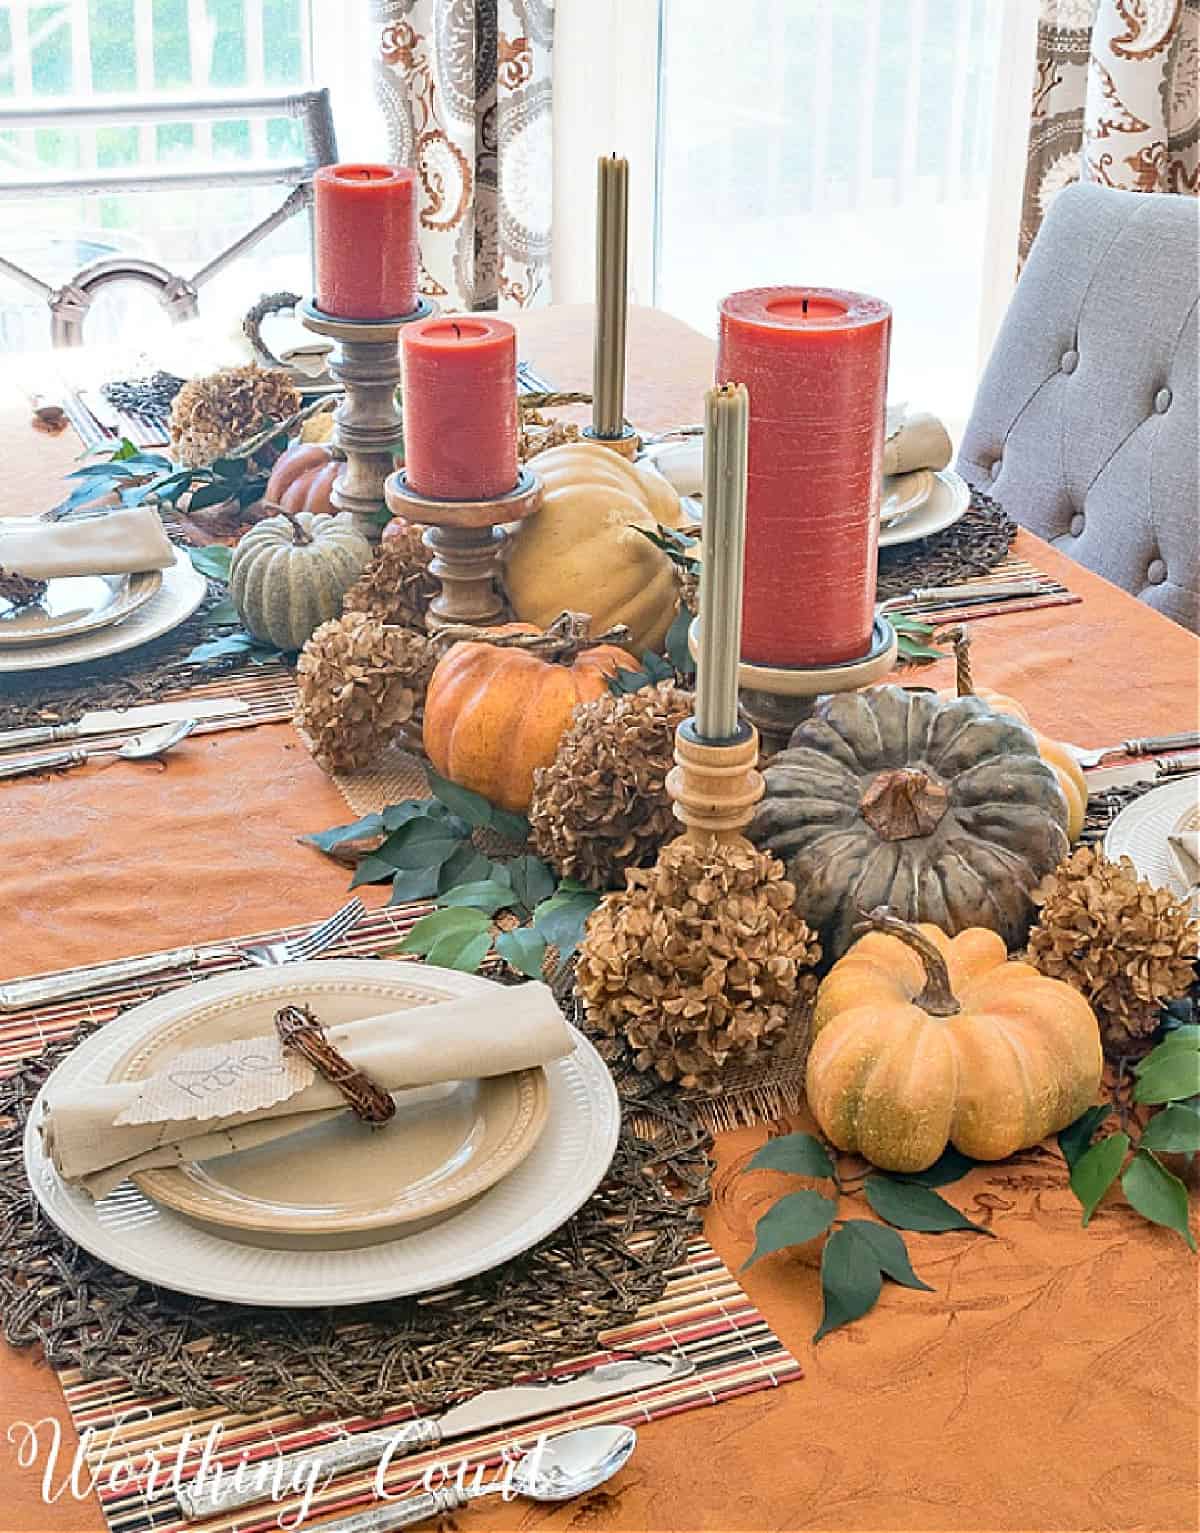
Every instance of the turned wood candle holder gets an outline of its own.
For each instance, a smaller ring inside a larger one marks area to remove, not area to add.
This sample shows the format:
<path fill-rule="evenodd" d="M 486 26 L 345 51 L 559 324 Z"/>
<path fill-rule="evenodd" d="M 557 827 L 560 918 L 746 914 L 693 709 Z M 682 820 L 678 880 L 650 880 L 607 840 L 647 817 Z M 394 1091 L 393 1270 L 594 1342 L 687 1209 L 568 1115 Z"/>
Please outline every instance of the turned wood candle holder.
<path fill-rule="evenodd" d="M 641 448 L 641 436 L 631 427 L 626 426 L 620 436 L 601 436 L 591 426 L 582 428 L 580 435 L 582 440 L 602 446 L 614 451 L 627 460 L 633 462 Z"/>
<path fill-rule="evenodd" d="M 403 451 L 403 420 L 396 400 L 402 374 L 397 340 L 403 326 L 433 316 L 437 307 L 427 299 L 421 299 L 416 309 L 404 316 L 374 320 L 352 320 L 326 314 L 310 299 L 299 307 L 303 324 L 313 332 L 339 342 L 339 348 L 329 363 L 330 374 L 345 388 L 345 397 L 335 414 L 334 443 L 346 456 L 346 467 L 334 485 L 330 498 L 336 510 L 352 513 L 356 528 L 374 544 L 381 539 L 384 507 L 384 483 Z"/>
<path fill-rule="evenodd" d="M 677 727 L 675 739 L 675 767 L 668 773 L 666 784 L 675 816 L 684 824 L 688 838 L 700 844 L 727 843 L 746 839 L 742 834 L 764 792 L 764 781 L 757 769 L 759 737 L 753 725 L 744 722 L 737 736 L 725 741 L 706 741 L 696 733 L 694 719 L 689 718 Z"/>
<path fill-rule="evenodd" d="M 426 625 L 433 633 L 451 624 L 487 626 L 503 615 L 504 605 L 499 586 L 500 556 L 506 536 L 502 525 L 522 520 L 539 508 L 542 496 L 542 481 L 524 467 L 512 492 L 493 499 L 468 502 L 439 500 L 421 495 L 412 488 L 403 469 L 390 474 L 384 486 L 384 497 L 390 513 L 427 528 L 422 541 L 435 554 L 429 570 L 441 583 L 441 593 L 433 599 L 426 613 Z"/>
<path fill-rule="evenodd" d="M 897 635 L 885 616 L 875 616 L 870 649 L 859 659 L 823 666 L 799 667 L 768 667 L 741 661 L 738 670 L 740 708 L 747 721 L 760 732 L 764 755 L 771 756 L 786 747 L 795 728 L 812 715 L 818 697 L 832 693 L 855 690 L 877 683 L 894 668 L 898 650 Z M 699 652 L 700 618 L 695 619 L 689 630 L 689 648 L 694 658 Z"/>

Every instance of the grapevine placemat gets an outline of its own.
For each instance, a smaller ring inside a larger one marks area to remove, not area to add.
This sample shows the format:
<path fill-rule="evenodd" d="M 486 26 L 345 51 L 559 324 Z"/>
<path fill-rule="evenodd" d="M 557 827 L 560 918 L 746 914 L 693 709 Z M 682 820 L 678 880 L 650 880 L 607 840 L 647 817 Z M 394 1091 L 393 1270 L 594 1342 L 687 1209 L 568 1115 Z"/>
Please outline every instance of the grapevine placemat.
<path fill-rule="evenodd" d="M 195 1299 L 131 1279 L 71 1244 L 41 1212 L 25 1179 L 21 1143 L 33 1097 L 55 1064 L 86 1035 L 145 999 L 239 966 L 226 950 L 171 974 L 122 984 L 90 996 L 8 1014 L 0 1021 L 0 1090 L 0 1318 L 7 1341 L 19 1347 L 37 1345 L 63 1376 L 68 1402 L 81 1426 L 105 1422 L 116 1433 L 131 1401 L 154 1401 L 155 1430 L 183 1433 L 188 1423 L 228 1421 L 243 1446 L 247 1429 L 260 1423 L 262 1452 L 304 1418 L 332 1414 L 359 1427 L 437 1411 L 456 1398 L 564 1366 L 599 1349 L 631 1346 L 635 1336 L 714 1345 L 692 1389 L 646 1405 L 649 1414 L 704 1404 L 797 1376 L 798 1370 L 700 1236 L 701 1208 L 709 1201 L 710 1136 L 676 1092 L 633 1071 L 622 1050 L 601 1039 L 624 1108 L 621 1136 L 611 1169 L 583 1210 L 531 1251 L 446 1293 L 322 1311 L 264 1309 Z M 330 956 L 389 955 L 426 906 L 373 911 Z M 278 940 L 296 932 L 288 929 L 239 937 L 238 942 Z"/>
<path fill-rule="evenodd" d="M 558 1409 L 516 1425 L 458 1439 L 420 1455 L 394 1459 L 384 1479 L 387 1494 L 394 1498 L 421 1490 L 424 1473 L 435 1465 L 464 1466 L 468 1484 L 480 1468 L 490 1480 L 506 1449 L 534 1444 L 539 1435 L 585 1425 L 625 1424 L 633 1427 L 799 1379 L 802 1371 L 709 1245 L 697 1238 L 668 1273 L 661 1298 L 642 1307 L 632 1321 L 603 1334 L 600 1348 L 562 1363 L 553 1373 L 560 1378 L 624 1355 L 684 1354 L 694 1371 L 667 1384 L 570 1410 Z M 233 1466 L 300 1452 L 320 1453 L 322 1446 L 349 1435 L 394 1430 L 418 1413 L 407 1400 L 372 1418 L 357 1414 L 315 1424 L 281 1408 L 248 1418 L 174 1410 L 172 1400 L 139 1394 L 116 1380 L 88 1382 L 74 1369 L 59 1378 L 76 1429 L 88 1432 L 87 1461 L 97 1476 L 97 1496 L 112 1533 L 182 1533 L 188 1526 L 167 1494 L 149 1495 L 151 1465 L 180 1465 L 182 1483 L 194 1476 L 215 1425 L 220 1430 L 211 1464 Z M 376 1500 L 374 1466 L 337 1474 L 312 1500 L 304 1520 L 358 1511 Z M 295 1496 L 241 1511 L 236 1526 L 292 1526 L 303 1505 Z M 103 1466 L 124 1460 L 136 1471 L 113 1488 L 105 1478 Z M 224 1533 L 236 1525 L 233 1515 L 206 1520 L 205 1533 Z"/>

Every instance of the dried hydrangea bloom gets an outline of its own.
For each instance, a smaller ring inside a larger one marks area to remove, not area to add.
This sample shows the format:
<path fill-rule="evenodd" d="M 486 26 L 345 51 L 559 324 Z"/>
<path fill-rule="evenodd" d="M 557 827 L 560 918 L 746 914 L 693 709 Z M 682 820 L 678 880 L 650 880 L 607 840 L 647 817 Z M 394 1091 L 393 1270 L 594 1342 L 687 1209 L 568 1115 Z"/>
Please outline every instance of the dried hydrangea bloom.
<path fill-rule="evenodd" d="M 430 602 L 440 591 L 440 582 L 428 570 L 434 554 L 423 543 L 424 527 L 407 524 L 394 531 L 389 529 L 388 536 L 379 546 L 371 563 L 344 598 L 343 611 L 364 613 L 383 623 L 410 627 L 424 631 L 425 614 Z"/>
<path fill-rule="evenodd" d="M 665 682 L 626 695 L 607 695 L 578 707 L 550 765 L 534 772 L 534 791 L 529 813 L 536 850 L 562 874 L 597 890 L 619 887 L 627 869 L 651 863 L 664 842 L 680 833 L 665 779 L 673 764 L 675 730 L 692 713 L 693 695 Z"/>
<path fill-rule="evenodd" d="M 400 627 L 387 627 L 362 613 L 350 613 L 320 625 L 301 652 L 297 664 L 298 694 L 295 722 L 308 738 L 316 761 L 327 770 L 349 770 L 368 765 L 392 742 L 403 727 L 418 718 L 437 655 L 426 636 Z"/>
<path fill-rule="evenodd" d="M 578 985 L 591 1022 L 604 1033 L 624 1036 L 633 1048 L 638 1067 L 688 1087 L 714 1088 L 727 1068 L 749 1063 L 790 1027 L 802 1025 L 802 1008 L 817 986 L 811 970 L 821 955 L 818 941 L 793 908 L 795 892 L 779 860 L 742 842 L 702 847 L 682 837 L 664 848 L 653 868 L 629 872 L 626 890 L 608 895 L 590 918 L 578 965 Z"/>
<path fill-rule="evenodd" d="M 169 430 L 172 458 L 189 469 L 208 465 L 258 434 L 270 422 L 282 422 L 300 410 L 302 399 L 285 372 L 251 364 L 221 370 L 186 382 L 172 403 Z"/>
<path fill-rule="evenodd" d="M 1030 959 L 1043 974 L 1066 981 L 1086 997 L 1097 1014 L 1106 1053 L 1119 1057 L 1145 1052 L 1157 1032 L 1161 1003 L 1185 994 L 1193 979 L 1200 936 L 1200 924 L 1191 918 L 1188 905 L 1168 892 L 1140 878 L 1128 857 L 1112 863 L 1095 847 L 1082 847 L 1071 855 L 1033 893 L 1041 912 L 1029 938 Z"/>

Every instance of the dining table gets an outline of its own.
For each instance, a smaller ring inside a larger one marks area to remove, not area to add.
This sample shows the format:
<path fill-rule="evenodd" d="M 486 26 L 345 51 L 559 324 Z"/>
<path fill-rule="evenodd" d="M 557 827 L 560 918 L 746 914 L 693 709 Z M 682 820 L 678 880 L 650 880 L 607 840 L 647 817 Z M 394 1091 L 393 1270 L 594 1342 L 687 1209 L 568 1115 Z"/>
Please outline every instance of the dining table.
<path fill-rule="evenodd" d="M 719 1132 L 704 1234 L 804 1370 L 797 1381 L 647 1424 L 626 1470 L 579 1504 L 545 1507 L 487 1502 L 463 1515 L 478 1529 L 758 1530 L 1181 1530 L 1197 1527 L 1197 1260 L 1176 1233 L 1146 1223 L 1118 1198 L 1107 1201 L 1086 1228 L 1056 1151 L 1031 1164 L 980 1166 L 945 1194 L 992 1235 L 909 1234 L 908 1250 L 929 1292 L 888 1284 L 871 1314 L 814 1342 L 822 1311 L 818 1249 L 809 1244 L 748 1266 L 756 1219 L 789 1183 L 776 1173 L 746 1174 L 747 1162 L 770 1134 L 812 1126 L 803 1111 Z M 347 897 L 348 869 L 299 839 L 354 816 L 288 721 L 195 737 L 160 763 L 116 760 L 0 783 L 0 980 L 325 917 Z M 983 618 L 970 626 L 976 681 L 1022 700 L 1038 730 L 1087 748 L 1200 725 L 1200 644 L 1195 636 L 1022 529 L 1013 552 L 1061 582 L 1079 601 Z M 18 1466 L 11 1423 L 54 1418 L 70 1441 L 75 1435 L 53 1372 L 35 1352 L 0 1346 L 0 1533 L 102 1533 L 106 1523 L 94 1497 L 45 1499 L 38 1474 Z M 645 433 L 699 420 L 714 364 L 713 341 L 665 313 L 635 306 L 629 316 L 627 416 Z M 70 433 L 54 438 L 31 429 L 29 407 L 10 379 L 0 384 L 0 514 L 33 513 L 54 504 L 80 447 Z M 521 355 L 559 390 L 587 390 L 592 366 L 591 306 L 551 306 L 515 314 Z M 953 664 L 945 660 L 900 679 L 933 687 L 953 684 Z M 365 889 L 367 902 L 383 903 L 388 890 Z"/>

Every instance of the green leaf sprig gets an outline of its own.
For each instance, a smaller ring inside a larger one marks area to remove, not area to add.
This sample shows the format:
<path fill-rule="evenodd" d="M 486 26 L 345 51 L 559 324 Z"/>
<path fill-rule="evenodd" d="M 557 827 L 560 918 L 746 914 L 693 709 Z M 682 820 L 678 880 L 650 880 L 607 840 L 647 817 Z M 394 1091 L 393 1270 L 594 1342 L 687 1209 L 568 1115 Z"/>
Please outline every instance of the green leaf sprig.
<path fill-rule="evenodd" d="M 794 1191 L 777 1201 L 757 1223 L 754 1250 L 745 1264 L 746 1268 L 765 1256 L 827 1235 L 821 1262 L 823 1317 L 813 1341 L 865 1315 L 880 1298 L 884 1277 L 905 1287 L 934 1291 L 916 1275 L 899 1230 L 940 1233 L 956 1230 L 990 1236 L 991 1231 L 971 1221 L 933 1189 L 961 1179 L 976 1163 L 950 1147 L 928 1170 L 905 1177 L 871 1170 L 860 1178 L 843 1176 L 830 1150 L 811 1134 L 795 1133 L 769 1140 L 752 1158 L 745 1170 L 769 1170 L 832 1182 L 833 1196 L 811 1190 Z M 869 1220 L 838 1217 L 841 1198 L 861 1193 L 882 1224 Z"/>
<path fill-rule="evenodd" d="M 1190 1226 L 1187 1187 L 1160 1160 L 1161 1153 L 1200 1153 L 1200 1024 L 1170 1025 L 1170 1015 L 1165 1039 L 1133 1067 L 1132 1103 L 1161 1106 L 1138 1135 L 1120 1104 L 1108 1103 L 1094 1106 L 1058 1135 L 1058 1143 L 1070 1170 L 1070 1186 L 1083 1208 L 1082 1222 L 1086 1226 L 1119 1176 L 1125 1199 L 1144 1218 L 1179 1233 L 1193 1252 L 1198 1248 Z M 1097 1131 L 1112 1117 L 1118 1116 L 1120 1127 L 1093 1143 Z"/>
<path fill-rule="evenodd" d="M 948 651 L 937 648 L 934 642 L 934 628 L 912 617 L 899 613 L 888 613 L 888 620 L 897 634 L 898 644 L 898 654 L 900 662 L 916 665 L 926 665 L 947 657 Z"/>
<path fill-rule="evenodd" d="M 518 973 L 540 979 L 547 950 L 553 945 L 564 959 L 574 951 L 601 896 L 569 879 L 559 882 L 547 864 L 526 852 L 503 860 L 486 857 L 473 843 L 474 830 L 488 829 L 521 846 L 529 840 L 529 821 L 440 776 L 430 768 L 427 772 L 433 798 L 408 800 L 349 824 L 299 838 L 330 856 L 355 843 L 380 840 L 357 864 L 351 886 L 391 882 L 391 905 L 428 901 L 438 908 L 415 923 L 398 951 L 418 955 L 439 966 L 475 973 L 493 952 Z M 515 917 L 515 922 L 496 923 L 500 915 Z"/>

